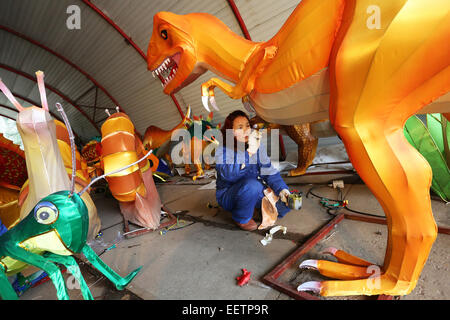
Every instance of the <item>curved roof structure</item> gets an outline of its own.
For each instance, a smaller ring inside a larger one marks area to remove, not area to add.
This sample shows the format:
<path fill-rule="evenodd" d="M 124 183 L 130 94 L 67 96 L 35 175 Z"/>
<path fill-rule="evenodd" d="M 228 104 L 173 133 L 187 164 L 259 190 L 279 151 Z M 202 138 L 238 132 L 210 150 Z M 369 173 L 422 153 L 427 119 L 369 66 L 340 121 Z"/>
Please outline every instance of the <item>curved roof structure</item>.
<path fill-rule="evenodd" d="M 215 15 L 238 34 L 256 41 L 267 40 L 275 34 L 300 1 L 296 0 L 271 1 L 225 0 L 204 1 L 200 0 L 168 0 L 164 1 L 132 0 L 113 1 L 109 0 L 39 0 L 1 0 L 0 5 L 0 77 L 24 106 L 39 103 L 40 99 L 34 73 L 38 70 L 44 71 L 48 102 L 54 116 L 59 116 L 54 103 L 61 102 L 75 132 L 84 143 L 99 134 L 99 128 L 107 116 L 104 110 L 118 107 L 130 116 L 138 132 L 142 135 L 148 126 L 155 125 L 168 130 L 180 121 L 180 117 L 190 105 L 195 115 L 208 115 L 201 103 L 200 84 L 211 77 L 213 73 L 207 72 L 193 83 L 172 96 L 164 95 L 159 79 L 153 77 L 146 64 L 146 53 L 153 26 L 153 16 L 160 11 L 169 11 L 179 14 L 194 12 L 205 12 Z M 228 113 L 236 109 L 244 110 L 240 100 L 231 100 L 217 89 L 216 98 L 220 111 L 214 111 L 213 123 L 222 122 Z M 0 115 L 10 118 L 16 118 L 16 112 L 5 96 L 0 94 Z M 79 10 L 79 28 L 71 29 L 70 23 L 74 13 Z"/>

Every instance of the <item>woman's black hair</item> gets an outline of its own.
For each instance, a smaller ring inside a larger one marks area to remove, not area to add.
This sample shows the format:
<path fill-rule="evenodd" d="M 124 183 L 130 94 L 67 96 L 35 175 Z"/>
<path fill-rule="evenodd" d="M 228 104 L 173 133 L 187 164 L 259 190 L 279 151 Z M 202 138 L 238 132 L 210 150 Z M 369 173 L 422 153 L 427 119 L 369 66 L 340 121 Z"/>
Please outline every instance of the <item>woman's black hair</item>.
<path fill-rule="evenodd" d="M 250 124 L 250 119 L 246 113 L 240 110 L 236 110 L 232 112 L 225 118 L 224 124 L 221 130 L 223 141 L 223 145 L 226 146 L 227 144 L 226 139 L 227 135 L 226 134 L 227 129 L 229 129 L 233 130 L 233 123 L 236 118 L 241 117 L 245 117 L 249 122 Z M 233 134 L 234 140 L 234 144 L 233 142 L 234 150 L 237 150 L 237 141 L 235 136 Z M 246 141 L 245 145 L 245 149 L 249 148 L 248 147 L 248 143 Z"/>

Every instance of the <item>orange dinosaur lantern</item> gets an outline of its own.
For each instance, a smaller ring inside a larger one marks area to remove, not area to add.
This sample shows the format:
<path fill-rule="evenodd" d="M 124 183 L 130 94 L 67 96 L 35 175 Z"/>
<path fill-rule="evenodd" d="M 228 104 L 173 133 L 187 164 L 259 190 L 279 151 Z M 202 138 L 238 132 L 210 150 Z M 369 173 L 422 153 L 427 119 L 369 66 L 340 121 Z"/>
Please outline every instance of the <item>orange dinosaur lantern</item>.
<path fill-rule="evenodd" d="M 145 132 L 143 141 L 144 147 L 148 150 L 153 150 L 160 147 L 165 143 L 170 140 L 173 133 L 178 129 L 186 128 L 186 123 L 189 119 L 190 113 L 190 107 L 188 107 L 186 114 L 182 121 L 171 130 L 164 130 L 158 127 L 152 125 L 147 128 Z"/>
<path fill-rule="evenodd" d="M 266 121 L 286 125 L 311 122 L 328 118 L 344 143 L 353 166 L 381 204 L 387 217 L 388 239 L 385 261 L 378 274 L 368 279 L 367 262 L 359 263 L 360 259 L 338 259 L 339 263 L 323 261 L 310 261 L 302 266 L 316 268 L 322 273 L 338 280 L 305 283 L 299 286 L 298 290 L 313 290 L 324 296 L 365 295 L 385 294 L 392 295 L 406 295 L 414 289 L 437 234 L 437 228 L 432 214 L 429 190 L 432 176 L 430 166 L 416 150 L 409 145 L 403 134 L 403 125 L 410 116 L 419 112 L 449 112 L 450 66 L 450 3 L 446 0 L 423 1 L 415 0 L 374 1 L 370 0 L 303 0 L 274 37 L 266 42 L 252 42 L 235 34 L 216 17 L 203 13 L 195 13 L 184 15 L 162 12 L 154 15 L 153 32 L 148 49 L 148 69 L 163 75 L 164 93 L 171 94 L 189 84 L 208 69 L 235 84 L 231 85 L 217 78 L 212 78 L 201 86 L 202 100 L 208 110 L 208 100 L 215 107 L 214 90 L 217 86 L 232 99 L 247 98 L 258 115 Z"/>

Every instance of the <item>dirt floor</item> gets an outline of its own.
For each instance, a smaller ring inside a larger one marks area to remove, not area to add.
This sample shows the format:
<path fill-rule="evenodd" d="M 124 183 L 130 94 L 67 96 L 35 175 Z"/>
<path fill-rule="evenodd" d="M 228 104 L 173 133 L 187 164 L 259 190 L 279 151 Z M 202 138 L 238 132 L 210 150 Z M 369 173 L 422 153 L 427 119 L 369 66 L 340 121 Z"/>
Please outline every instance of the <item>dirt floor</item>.
<path fill-rule="evenodd" d="M 356 174 L 345 175 L 309 176 L 284 179 L 290 187 L 303 192 L 303 205 L 301 210 L 292 211 L 276 224 L 287 227 L 287 233 L 277 232 L 272 242 L 265 247 L 261 243 L 266 231 L 245 232 L 237 228 L 233 223 L 229 212 L 217 207 L 214 190 L 206 187 L 213 179 L 200 179 L 195 182 L 185 177 L 174 177 L 167 182 L 157 184 L 158 193 L 165 206 L 178 216 L 178 224 L 168 230 L 151 231 L 140 236 L 128 239 L 123 237 L 123 221 L 117 202 L 109 194 L 99 194 L 94 197 L 102 223 L 103 237 L 90 243 L 102 260 L 122 276 L 142 265 L 141 271 L 125 290 L 119 291 L 98 271 L 90 266 L 82 256 L 78 257 L 82 273 L 96 300 L 292 300 L 293 298 L 269 286 L 262 281 L 263 277 L 312 236 L 334 217 L 320 203 L 320 199 L 311 194 L 305 197 L 309 190 L 317 196 L 335 199 L 340 196 L 349 201 L 349 208 L 383 217 L 383 212 L 379 204 Z M 324 248 L 332 246 L 346 251 L 376 264 L 383 264 L 387 235 L 386 225 L 344 219 L 302 257 L 283 272 L 279 280 L 295 288 L 305 281 L 326 279 L 313 270 L 299 270 L 298 265 L 306 259 L 334 259 L 322 254 Z M 450 300 L 450 262 L 447 255 L 450 244 L 450 234 L 439 234 L 415 289 L 410 295 L 400 297 L 401 300 Z M 21 296 L 20 300 L 56 300 L 56 292 L 53 283 L 49 281 L 27 291 Z M 434 198 L 432 202 L 434 216 L 439 226 L 450 227 L 450 206 Z M 72 276 L 64 272 L 71 299 L 79 300 L 83 298 Z M 242 272 L 243 267 L 252 272 L 250 283 L 243 287 L 237 286 L 236 279 Z M 341 194 L 325 184 L 335 178 L 343 179 L 345 187 Z M 373 297 L 349 297 L 327 298 L 333 300 L 373 299 Z"/>

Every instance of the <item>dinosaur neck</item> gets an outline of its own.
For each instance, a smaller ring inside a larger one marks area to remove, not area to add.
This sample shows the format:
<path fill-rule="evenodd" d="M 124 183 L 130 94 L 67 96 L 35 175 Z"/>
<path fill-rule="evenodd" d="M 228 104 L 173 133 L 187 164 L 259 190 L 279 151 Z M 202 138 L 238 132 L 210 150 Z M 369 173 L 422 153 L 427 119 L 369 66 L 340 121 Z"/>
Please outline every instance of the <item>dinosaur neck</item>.
<path fill-rule="evenodd" d="M 200 65 L 214 73 L 232 82 L 236 83 L 239 78 L 239 74 L 244 67 L 245 62 L 254 50 L 260 43 L 250 41 L 237 35 L 222 23 L 216 23 L 207 28 L 197 30 L 202 34 L 195 39 L 201 39 L 197 43 L 197 57 Z M 220 34 L 220 38 L 216 35 Z"/>

